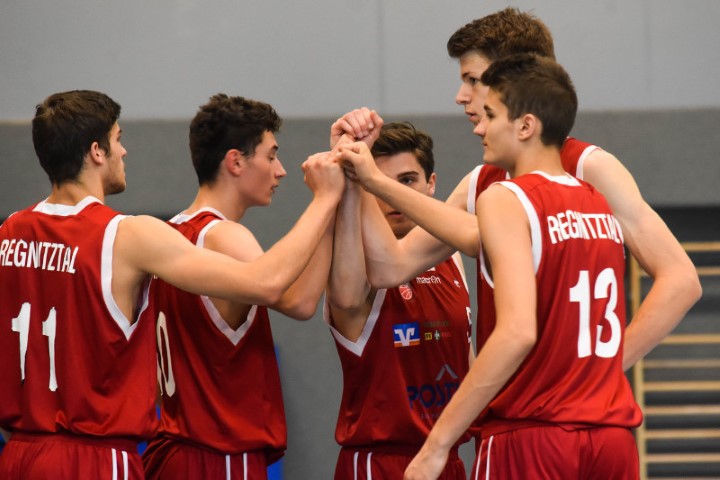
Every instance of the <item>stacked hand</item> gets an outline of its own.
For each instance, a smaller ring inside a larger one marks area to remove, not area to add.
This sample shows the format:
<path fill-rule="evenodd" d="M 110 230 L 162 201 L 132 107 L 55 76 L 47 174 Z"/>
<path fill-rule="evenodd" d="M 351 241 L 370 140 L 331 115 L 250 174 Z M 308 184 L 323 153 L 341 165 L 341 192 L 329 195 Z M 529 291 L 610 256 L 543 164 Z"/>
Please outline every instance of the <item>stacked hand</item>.
<path fill-rule="evenodd" d="M 301 165 L 304 173 L 304 181 L 316 196 L 330 195 L 339 201 L 345 186 L 345 180 L 342 169 L 339 163 L 336 155 L 330 152 L 321 152 L 308 157 L 306 161 Z"/>

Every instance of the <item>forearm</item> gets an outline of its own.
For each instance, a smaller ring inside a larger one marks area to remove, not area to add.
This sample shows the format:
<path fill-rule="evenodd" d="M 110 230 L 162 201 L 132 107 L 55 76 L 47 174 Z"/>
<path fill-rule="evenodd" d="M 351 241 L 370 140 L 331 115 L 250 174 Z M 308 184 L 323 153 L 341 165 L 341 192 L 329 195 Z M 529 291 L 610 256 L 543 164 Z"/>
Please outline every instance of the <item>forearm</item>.
<path fill-rule="evenodd" d="M 653 280 L 651 287 L 631 321 L 626 330 L 623 357 L 623 366 L 626 370 L 631 367 L 657 345 L 672 331 L 701 296 L 702 290 L 696 269 L 685 251 L 658 215 L 646 204 L 642 203 L 636 210 L 638 219 L 630 217 L 623 226 L 626 243 L 640 265 Z"/>
<path fill-rule="evenodd" d="M 279 302 L 273 308 L 290 317 L 300 320 L 309 320 L 317 310 L 317 305 L 324 290 L 327 282 L 332 254 L 333 242 L 333 224 L 331 223 L 327 228 L 324 235 L 306 267 L 298 278 L 282 296 Z"/>
<path fill-rule="evenodd" d="M 416 227 L 403 239 L 399 240 L 395 237 L 388 223 L 382 214 L 374 197 L 368 193 L 364 193 L 362 200 L 362 237 L 365 254 L 367 277 L 374 288 L 392 288 L 424 272 L 448 257 L 454 252 L 452 247 L 435 238 L 420 228 Z"/>
<path fill-rule="evenodd" d="M 432 455 L 449 451 L 471 424 L 498 393 L 517 369 L 532 348 L 533 342 L 510 330 L 495 330 L 481 350 L 464 380 L 442 413 L 422 448 Z"/>
<path fill-rule="evenodd" d="M 317 249 L 320 241 L 324 236 L 334 217 L 337 201 L 329 196 L 315 196 L 291 230 L 261 257 L 253 262 L 258 270 L 262 272 L 261 278 L 266 288 L 278 291 L 278 302 L 282 295 L 298 278 L 308 264 L 311 258 Z"/>
<path fill-rule="evenodd" d="M 667 336 L 673 330 L 699 298 L 701 294 L 701 287 L 694 267 L 683 269 L 681 263 L 676 270 L 663 275 L 655 277 L 651 288 L 638 309 L 627 328 L 625 333 L 623 357 L 623 368 L 627 370 L 640 360 Z"/>
<path fill-rule="evenodd" d="M 344 195 L 339 206 L 338 213 L 335 223 L 335 234 L 333 246 L 333 255 L 328 282 L 327 294 L 329 303 L 338 309 L 349 310 L 358 308 L 365 303 L 370 288 L 367 279 L 361 229 L 361 192 L 353 186 L 353 190 L 347 190 Z"/>
<path fill-rule="evenodd" d="M 416 191 L 386 177 L 378 176 L 367 182 L 365 188 L 370 192 L 410 218 L 419 226 L 441 241 L 451 246 L 452 250 L 456 250 L 473 257 L 477 256 L 479 241 L 476 217 L 457 205 L 441 201 Z M 459 198 L 460 202 L 464 207 L 465 198 Z"/>

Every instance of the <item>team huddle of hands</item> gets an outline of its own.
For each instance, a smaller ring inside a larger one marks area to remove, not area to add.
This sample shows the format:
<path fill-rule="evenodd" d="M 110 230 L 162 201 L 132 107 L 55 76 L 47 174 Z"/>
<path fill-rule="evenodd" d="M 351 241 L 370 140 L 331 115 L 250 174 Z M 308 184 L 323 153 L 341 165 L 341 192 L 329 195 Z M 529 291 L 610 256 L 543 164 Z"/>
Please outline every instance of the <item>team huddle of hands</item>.
<path fill-rule="evenodd" d="M 384 120 L 373 110 L 363 107 L 347 113 L 332 124 L 330 134 L 330 151 L 321 152 L 310 156 L 301 166 L 305 175 L 304 180 L 313 193 L 320 194 L 324 192 L 340 196 L 345 187 L 345 178 L 354 183 L 365 185 L 373 179 L 375 175 L 382 175 L 381 171 L 377 168 L 370 149 L 379 136 Z"/>

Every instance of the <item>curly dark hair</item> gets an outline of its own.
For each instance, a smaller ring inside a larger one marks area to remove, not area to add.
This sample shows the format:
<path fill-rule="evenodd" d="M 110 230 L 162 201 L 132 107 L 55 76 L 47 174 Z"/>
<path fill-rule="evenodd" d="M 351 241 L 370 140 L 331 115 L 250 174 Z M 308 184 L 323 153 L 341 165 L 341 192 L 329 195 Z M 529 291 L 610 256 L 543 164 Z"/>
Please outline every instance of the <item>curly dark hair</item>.
<path fill-rule="evenodd" d="M 265 131 L 275 133 L 279 131 L 282 121 L 271 105 L 242 97 L 218 93 L 210 98 L 208 102 L 201 106 L 190 124 L 189 137 L 189 144 L 192 160 L 200 185 L 213 182 L 217 177 L 219 166 L 228 150 L 237 149 L 244 155 L 250 157 L 254 155 L 257 145 L 261 143 Z"/>
<path fill-rule="evenodd" d="M 486 57 L 491 62 L 508 55 L 527 53 L 531 53 L 555 59 L 553 41 L 552 36 L 547 26 L 539 19 L 530 13 L 522 12 L 515 8 L 509 7 L 500 11 L 475 20 L 458 29 L 450 38 L 447 43 L 448 54 L 453 58 L 459 58 L 469 51 L 476 51 Z"/>

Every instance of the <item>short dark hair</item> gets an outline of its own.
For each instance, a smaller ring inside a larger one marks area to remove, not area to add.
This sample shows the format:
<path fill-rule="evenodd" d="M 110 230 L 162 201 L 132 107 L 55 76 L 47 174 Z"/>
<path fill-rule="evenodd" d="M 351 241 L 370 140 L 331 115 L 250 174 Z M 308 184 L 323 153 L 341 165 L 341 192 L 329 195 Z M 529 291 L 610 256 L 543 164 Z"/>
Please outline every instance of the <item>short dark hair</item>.
<path fill-rule="evenodd" d="M 552 36 L 547 26 L 539 19 L 530 13 L 522 12 L 515 8 L 509 7 L 500 11 L 475 20 L 458 29 L 448 40 L 447 47 L 449 55 L 453 58 L 459 58 L 469 51 L 476 51 L 486 57 L 491 62 L 508 55 L 530 53 L 555 58 L 553 41 Z"/>
<path fill-rule="evenodd" d="M 373 145 L 371 151 L 374 157 L 393 155 L 406 152 L 412 153 L 416 158 L 425 173 L 426 180 L 429 180 L 434 170 L 433 140 L 428 134 L 415 128 L 410 122 L 394 122 L 383 125 L 381 132 L 379 137 Z"/>
<path fill-rule="evenodd" d="M 502 103 L 507 106 L 509 118 L 513 120 L 528 112 L 539 118 L 542 123 L 541 141 L 546 145 L 557 145 L 560 149 L 573 127 L 578 105 L 576 93 L 570 77 L 563 67 L 550 58 L 527 54 L 504 57 L 492 63 L 480 78 L 483 83 L 500 94 Z"/>
<path fill-rule="evenodd" d="M 244 155 L 250 157 L 254 155 L 257 145 L 262 142 L 263 134 L 267 131 L 274 133 L 279 131 L 282 121 L 271 105 L 237 96 L 229 96 L 221 92 L 209 98 L 208 102 L 200 107 L 190 124 L 189 143 L 193 165 L 200 185 L 214 182 L 221 162 L 228 150 L 237 149 Z"/>
<path fill-rule="evenodd" d="M 121 106 L 104 93 L 85 90 L 77 90 L 52 94 L 36 107 L 36 112 L 32 122 L 32 135 L 35 151 L 42 167 L 47 174 L 52 184 L 57 185 L 77 179 L 82 169 L 85 157 L 93 143 L 97 142 L 102 150 L 108 153 L 110 148 L 109 137 L 110 132 L 120 116 Z"/>

